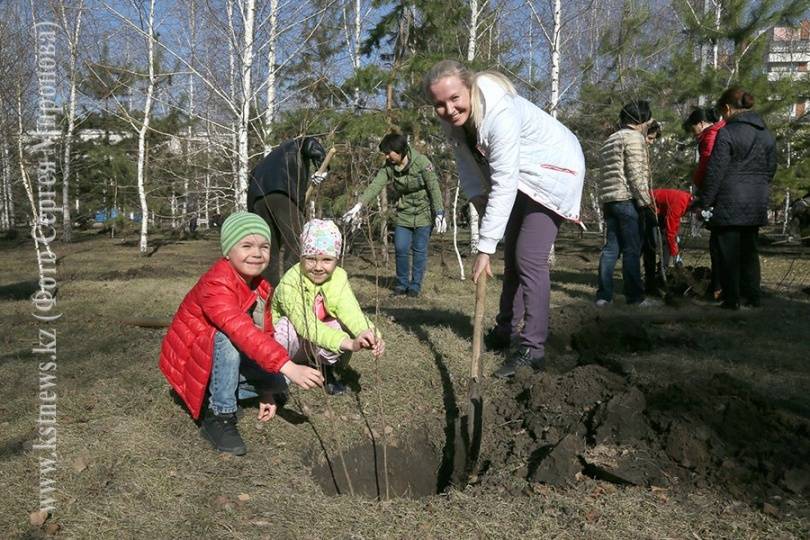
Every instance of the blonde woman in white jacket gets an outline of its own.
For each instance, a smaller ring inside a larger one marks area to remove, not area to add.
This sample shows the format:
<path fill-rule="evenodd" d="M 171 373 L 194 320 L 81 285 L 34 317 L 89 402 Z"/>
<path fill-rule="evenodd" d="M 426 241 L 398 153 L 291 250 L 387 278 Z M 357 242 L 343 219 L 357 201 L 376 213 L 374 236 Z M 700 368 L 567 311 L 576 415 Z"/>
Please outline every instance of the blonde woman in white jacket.
<path fill-rule="evenodd" d="M 459 62 L 444 60 L 435 65 L 425 76 L 424 88 L 453 145 L 461 184 L 466 195 L 482 212 L 478 253 L 473 265 L 473 282 L 484 272 L 491 277 L 490 259 L 503 237 L 505 256 L 504 280 L 496 326 L 486 337 L 490 348 L 505 349 L 512 343 L 518 344 L 502 367 L 495 372 L 496 377 L 507 378 L 513 376 L 517 368 L 526 365 L 540 371 L 544 366 L 544 346 L 548 333 L 550 296 L 549 255 L 561 222 L 565 219 L 578 222 L 585 169 L 584 157 L 578 140 L 563 124 L 517 94 L 510 80 L 496 72 L 473 73 Z"/>

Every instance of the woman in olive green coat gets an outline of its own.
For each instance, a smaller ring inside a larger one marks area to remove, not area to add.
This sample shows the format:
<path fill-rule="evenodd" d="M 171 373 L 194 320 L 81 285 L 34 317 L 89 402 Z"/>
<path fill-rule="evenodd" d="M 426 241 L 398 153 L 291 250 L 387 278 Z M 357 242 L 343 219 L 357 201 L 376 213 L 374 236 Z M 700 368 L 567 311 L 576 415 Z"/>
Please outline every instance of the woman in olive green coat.
<path fill-rule="evenodd" d="M 392 184 L 397 196 L 397 209 L 394 239 L 395 246 L 397 283 L 393 294 L 417 297 L 420 293 L 427 260 L 428 241 L 433 226 L 440 233 L 444 233 L 446 229 L 441 191 L 435 170 L 428 158 L 410 148 L 404 135 L 392 133 L 385 136 L 380 143 L 379 148 L 386 158 L 386 165 L 380 169 L 375 178 L 361 196 L 359 202 L 342 217 L 348 223 L 356 220 L 361 208 L 369 204 L 387 185 Z M 409 261 L 411 252 L 413 256 L 412 274 Z"/>

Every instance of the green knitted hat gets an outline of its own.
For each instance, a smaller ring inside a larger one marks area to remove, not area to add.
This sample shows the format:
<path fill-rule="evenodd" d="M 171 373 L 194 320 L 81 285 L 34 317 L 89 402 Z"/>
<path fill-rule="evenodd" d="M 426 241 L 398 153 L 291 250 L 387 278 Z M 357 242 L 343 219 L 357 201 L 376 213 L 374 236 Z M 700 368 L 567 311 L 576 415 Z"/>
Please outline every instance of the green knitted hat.
<path fill-rule="evenodd" d="M 270 243 L 271 239 L 271 231 L 265 220 L 256 214 L 245 212 L 237 212 L 230 215 L 223 223 L 221 227 L 221 246 L 223 255 L 227 255 L 230 250 L 241 240 L 246 236 L 253 234 L 257 234 L 265 237 Z"/>

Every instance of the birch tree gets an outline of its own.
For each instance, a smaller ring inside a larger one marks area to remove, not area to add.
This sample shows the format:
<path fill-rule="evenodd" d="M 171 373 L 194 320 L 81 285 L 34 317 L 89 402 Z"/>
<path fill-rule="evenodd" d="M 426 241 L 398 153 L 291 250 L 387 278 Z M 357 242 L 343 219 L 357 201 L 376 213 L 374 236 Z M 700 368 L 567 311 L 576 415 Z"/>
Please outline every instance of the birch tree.
<path fill-rule="evenodd" d="M 248 134 L 250 118 L 250 108 L 252 93 L 252 73 L 254 54 L 254 26 L 256 7 L 255 0 L 241 0 L 239 4 L 243 27 L 243 41 L 240 56 L 241 85 L 239 97 L 239 108 L 237 132 L 238 144 L 238 173 L 235 205 L 237 210 L 245 210 L 247 206 L 247 195 L 249 168 Z"/>
<path fill-rule="evenodd" d="M 83 9 L 83 0 L 79 0 L 75 10 L 75 14 L 72 27 L 69 23 L 66 10 L 65 1 L 58 2 L 58 14 L 62 24 L 62 28 L 65 33 L 69 52 L 68 69 L 69 96 L 67 104 L 66 119 L 67 124 L 63 142 L 62 187 L 62 201 L 63 223 L 62 237 L 63 241 L 68 243 L 72 241 L 72 225 L 70 195 L 70 180 L 72 160 L 71 152 L 76 124 L 76 113 L 77 91 L 79 72 L 77 68 Z"/>
<path fill-rule="evenodd" d="M 276 71 L 277 73 L 276 61 L 278 41 L 278 15 L 279 5 L 278 0 L 269 0 L 269 9 L 270 9 L 267 46 L 267 63 L 266 98 L 264 118 L 264 131 L 263 135 L 264 143 L 264 154 L 266 155 L 270 153 L 272 149 L 271 139 L 272 135 L 272 127 L 275 117 L 274 115 L 276 106 Z"/>
<path fill-rule="evenodd" d="M 481 12 L 486 6 L 488 0 L 482 0 L 480 7 L 478 0 L 470 0 L 470 10 L 469 33 L 467 44 L 466 59 L 468 64 L 472 63 L 476 58 L 476 54 L 479 25 L 479 16 Z M 473 255 L 478 253 L 480 216 L 474 204 L 468 202 L 468 208 L 470 232 L 470 253 Z M 456 197 L 454 197 L 454 214 L 457 214 L 457 208 L 458 192 L 460 189 L 460 179 L 458 179 L 456 189 Z M 455 245 L 456 253 L 460 263 L 460 258 L 457 245 Z M 461 279 L 464 279 L 463 266 L 461 272 Z M 456 235 L 454 230 L 454 245 Z M 456 220 L 454 216 L 454 225 Z"/>
<path fill-rule="evenodd" d="M 141 211 L 141 222 L 139 246 L 139 251 L 142 256 L 147 255 L 148 245 L 148 217 L 149 213 L 145 188 L 145 169 L 146 153 L 145 142 L 151 116 L 151 111 L 156 79 L 155 72 L 155 31 L 154 26 L 155 0 L 150 0 L 147 21 L 146 36 L 148 71 L 148 80 L 142 122 L 138 134 L 137 184 Z"/>

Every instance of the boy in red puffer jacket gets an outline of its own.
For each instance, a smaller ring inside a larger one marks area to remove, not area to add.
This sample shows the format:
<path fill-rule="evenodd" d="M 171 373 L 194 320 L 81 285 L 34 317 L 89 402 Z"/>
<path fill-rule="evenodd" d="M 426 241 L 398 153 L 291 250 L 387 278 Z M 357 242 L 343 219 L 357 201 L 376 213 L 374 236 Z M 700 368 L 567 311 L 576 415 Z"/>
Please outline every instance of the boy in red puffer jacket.
<path fill-rule="evenodd" d="M 682 263 L 678 242 L 678 235 L 682 218 L 689 208 L 693 198 L 689 192 L 675 189 L 653 189 L 653 195 L 660 226 L 664 234 L 663 264 L 668 267 L 673 260 L 677 266 Z"/>
<path fill-rule="evenodd" d="M 291 362 L 285 349 L 276 341 L 269 307 L 273 289 L 261 275 L 269 263 L 271 232 L 265 221 L 256 214 L 237 212 L 227 218 L 221 228 L 222 257 L 204 274 L 183 300 L 165 336 L 160 353 L 159 367 L 175 391 L 186 405 L 194 419 L 200 419 L 200 432 L 217 450 L 238 455 L 246 454 L 246 448 L 236 427 L 237 400 L 259 397 L 259 420 L 267 421 L 275 415 L 277 408 L 274 395 L 286 393 L 288 380 L 307 390 L 322 385 L 324 379 L 318 370 Z"/>

